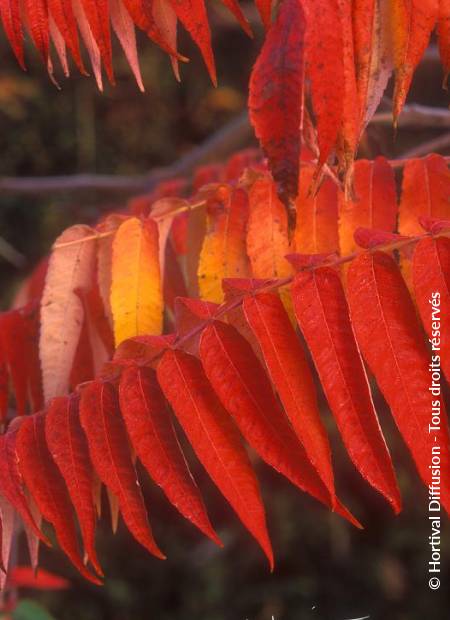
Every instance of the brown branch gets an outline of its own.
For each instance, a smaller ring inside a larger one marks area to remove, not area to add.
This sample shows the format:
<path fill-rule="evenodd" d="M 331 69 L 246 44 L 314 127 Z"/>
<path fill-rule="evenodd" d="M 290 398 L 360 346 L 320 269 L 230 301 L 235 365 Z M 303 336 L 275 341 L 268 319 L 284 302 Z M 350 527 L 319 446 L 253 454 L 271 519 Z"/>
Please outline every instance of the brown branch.
<path fill-rule="evenodd" d="M 431 152 L 435 152 L 443 150 L 450 148 L 450 132 L 447 132 L 433 139 L 424 142 L 410 149 L 403 153 L 401 157 L 407 159 L 415 158 L 424 156 Z"/>
<path fill-rule="evenodd" d="M 180 176 L 189 176 L 197 166 L 214 161 L 220 161 L 247 144 L 253 135 L 248 119 L 247 112 L 243 113 L 220 129 L 203 143 L 199 145 L 168 167 L 155 169 L 146 175 L 129 176 L 88 174 L 42 177 L 8 177 L 0 178 L 0 192 L 10 194 L 43 195 L 57 193 L 72 193 L 97 192 L 109 197 L 118 196 L 122 199 L 132 195 L 151 191 L 158 183 Z M 450 110 L 413 104 L 405 106 L 399 120 L 399 127 L 450 128 Z M 372 119 L 371 124 L 392 126 L 392 116 L 390 112 L 378 112 Z M 405 157 L 400 160 L 395 160 L 393 165 L 398 168 L 405 164 Z M 435 149 L 447 147 L 447 140 L 444 147 L 440 141 Z"/>
<path fill-rule="evenodd" d="M 401 129 L 403 127 L 426 128 L 450 128 L 450 109 L 434 107 L 417 104 L 409 104 L 405 105 L 399 117 L 398 125 Z M 371 121 L 371 125 L 383 125 L 392 126 L 393 122 L 391 112 L 378 112 L 373 117 Z"/>
<path fill-rule="evenodd" d="M 109 196 L 118 195 L 122 198 L 131 195 L 150 191 L 160 182 L 180 176 L 188 176 L 197 166 L 214 161 L 220 161 L 247 144 L 252 135 L 247 113 L 244 112 L 216 132 L 203 143 L 193 149 L 169 167 L 155 169 L 147 175 L 129 176 L 86 174 L 43 177 L 8 177 L 0 178 L 0 193 L 39 195 L 70 192 L 98 192 Z"/>

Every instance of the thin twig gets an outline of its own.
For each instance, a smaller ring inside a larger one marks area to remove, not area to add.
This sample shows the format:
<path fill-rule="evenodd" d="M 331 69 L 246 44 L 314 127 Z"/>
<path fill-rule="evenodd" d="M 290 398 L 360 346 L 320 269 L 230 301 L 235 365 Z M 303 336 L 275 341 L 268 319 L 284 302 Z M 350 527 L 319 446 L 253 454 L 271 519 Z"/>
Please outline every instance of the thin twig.
<path fill-rule="evenodd" d="M 409 104 L 404 106 L 398 121 L 398 127 L 431 128 L 450 128 L 450 109 L 434 107 L 417 104 Z M 383 125 L 392 126 L 392 112 L 379 112 L 375 114 L 371 120 L 371 125 Z"/>
<path fill-rule="evenodd" d="M 189 176 L 197 166 L 213 161 L 220 161 L 247 144 L 253 135 L 246 111 L 222 128 L 201 144 L 169 166 L 155 169 L 146 175 L 127 176 L 87 174 L 43 177 L 8 177 L 0 178 L 0 192 L 10 194 L 43 195 L 57 193 L 70 193 L 97 192 L 105 195 L 125 197 L 151 191 L 161 182 L 178 177 Z M 399 127 L 450 128 L 450 109 L 410 104 L 405 106 L 399 120 Z M 392 112 L 377 112 L 373 118 L 370 125 L 392 125 Z M 401 163 L 396 162 L 394 167 L 400 167 L 405 163 L 402 157 Z"/>
<path fill-rule="evenodd" d="M 0 257 L 13 265 L 17 268 L 23 268 L 26 263 L 26 259 L 24 255 L 17 250 L 6 240 L 2 237 L 0 237 Z"/>
<path fill-rule="evenodd" d="M 110 230 L 105 232 L 96 232 L 93 234 L 82 238 L 67 242 L 53 244 L 51 248 L 53 250 L 60 249 L 68 247 L 89 241 L 97 240 L 109 237 L 115 235 L 116 230 Z M 184 212 L 190 212 L 194 210 L 206 206 L 206 201 L 200 201 L 195 203 L 189 203 L 185 206 L 176 208 L 161 215 L 153 218 L 156 222 L 160 222 L 167 218 L 172 218 Z"/>
<path fill-rule="evenodd" d="M 447 132 L 435 138 L 424 142 L 414 147 L 403 153 L 401 157 L 407 159 L 415 158 L 424 156 L 431 152 L 435 152 L 443 150 L 450 148 L 450 132 Z"/>

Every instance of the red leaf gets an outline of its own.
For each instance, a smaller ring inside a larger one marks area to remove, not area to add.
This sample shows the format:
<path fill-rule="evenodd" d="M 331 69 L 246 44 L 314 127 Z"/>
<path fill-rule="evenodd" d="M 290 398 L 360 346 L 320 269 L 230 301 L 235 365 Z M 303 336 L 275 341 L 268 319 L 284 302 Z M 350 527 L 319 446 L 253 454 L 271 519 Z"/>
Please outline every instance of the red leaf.
<path fill-rule="evenodd" d="M 441 504 L 450 512 L 449 450 L 447 424 L 444 402 L 430 393 L 431 377 L 429 370 L 430 359 L 415 312 L 414 306 L 396 263 L 391 256 L 379 251 L 372 254 L 364 253 L 354 260 L 348 272 L 348 297 L 352 321 L 359 346 L 391 410 L 401 434 L 410 450 L 420 474 L 427 486 L 432 482 L 430 465 L 435 445 L 440 447 L 441 485 Z M 436 401 L 440 405 L 441 423 L 439 431 L 429 432 L 429 425 L 432 421 L 433 405 Z"/>
<path fill-rule="evenodd" d="M 167 405 L 156 379 L 155 371 L 149 368 L 141 368 L 134 366 L 126 369 L 122 374 L 119 391 L 121 409 L 133 447 L 152 479 L 160 486 L 171 502 L 185 518 L 189 520 L 217 544 L 222 545 L 211 525 L 198 488 L 191 474 L 175 432 Z"/>
<path fill-rule="evenodd" d="M 99 49 L 105 68 L 106 72 L 111 83 L 114 83 L 114 78 L 112 64 L 112 55 L 110 31 L 109 18 L 109 0 L 81 0 L 84 11 L 93 36 Z"/>
<path fill-rule="evenodd" d="M 67 579 L 40 568 L 36 573 L 32 566 L 21 566 L 19 565 L 12 568 L 9 574 L 9 585 L 13 587 L 18 587 L 35 589 L 40 590 L 63 590 L 70 587 L 70 583 Z"/>
<path fill-rule="evenodd" d="M 338 0 L 304 0 L 303 4 L 307 20 L 307 27 L 305 37 L 307 64 L 306 68 L 307 74 L 311 82 L 311 91 L 313 106 L 317 124 L 318 140 L 320 151 L 320 165 L 326 162 L 335 146 L 339 129 L 342 123 L 344 108 L 344 76 L 342 31 L 338 4 Z"/>
<path fill-rule="evenodd" d="M 93 470 L 89 455 L 87 443 L 79 421 L 79 398 L 76 394 L 70 397 L 59 397 L 52 400 L 46 414 L 45 425 L 46 441 L 52 457 L 58 467 L 65 482 L 80 525 L 84 545 L 88 556 L 98 574 L 103 575 L 95 549 L 95 511 L 92 492 L 93 484 Z"/>
<path fill-rule="evenodd" d="M 24 525 L 25 533 L 27 539 L 27 543 L 29 558 L 32 567 L 36 572 L 39 562 L 40 539 L 26 522 Z M 42 523 L 42 516 L 34 500 L 31 496 L 28 489 L 26 495 L 31 514 L 40 530 Z"/>
<path fill-rule="evenodd" d="M 24 488 L 22 476 L 18 466 L 18 457 L 16 451 L 17 430 L 10 430 L 5 434 L 0 437 L 0 493 L 14 508 L 18 512 L 22 519 L 42 541 L 48 544 L 47 540 L 38 528 L 32 515 L 26 498 L 24 492 Z"/>
<path fill-rule="evenodd" d="M 41 413 L 24 418 L 17 433 L 17 453 L 20 469 L 26 484 L 44 518 L 54 526 L 56 536 L 61 547 L 73 564 L 85 578 L 98 585 L 102 583 L 85 568 L 79 553 L 75 524 L 73 518 L 72 508 L 63 478 L 52 458 L 45 440 L 45 415 Z"/>
<path fill-rule="evenodd" d="M 427 232 L 429 232 L 433 235 L 439 234 L 444 231 L 448 231 L 450 228 L 450 220 L 436 218 L 425 216 L 419 216 L 419 222 L 421 227 Z"/>
<path fill-rule="evenodd" d="M 246 452 L 241 442 L 238 431 L 224 410 L 207 380 L 200 363 L 196 358 L 184 352 L 170 350 L 164 354 L 157 368 L 157 378 L 165 396 L 171 405 L 196 454 L 213 481 L 230 504 L 242 522 L 260 545 L 273 569 L 273 553 L 266 526 L 265 513 L 256 477 L 252 469 Z"/>
<path fill-rule="evenodd" d="M 46 277 L 48 269 L 49 263 L 49 257 L 45 257 L 39 261 L 39 262 L 32 272 L 28 282 L 27 291 L 27 301 L 31 301 L 35 299 L 41 300 L 40 299 L 42 296 L 44 290 Z"/>
<path fill-rule="evenodd" d="M 355 0 L 352 4 L 352 13 L 354 32 L 356 79 L 359 97 L 360 113 L 360 131 L 362 132 L 370 121 L 378 107 L 393 69 L 393 61 L 390 46 L 390 42 L 387 3 L 376 0 Z"/>
<path fill-rule="evenodd" d="M 11 504 L 2 496 L 0 496 L 0 511 L 1 521 L 0 531 L 1 535 L 0 540 L 1 555 L 0 562 L 1 567 L 0 578 L 0 588 L 3 590 L 5 586 L 7 577 L 7 571 L 9 567 L 13 539 L 17 531 L 16 524 L 17 524 L 15 511 Z"/>
<path fill-rule="evenodd" d="M 343 92 L 343 117 L 338 139 L 338 154 L 340 167 L 346 174 L 345 190 L 348 194 L 351 178 L 351 173 L 360 135 L 360 110 L 356 80 L 352 18 L 351 11 L 351 3 L 347 0 L 337 0 L 339 8 L 339 13 L 342 30 L 342 51 L 344 87 Z"/>
<path fill-rule="evenodd" d="M 46 0 L 22 0 L 27 22 L 30 32 L 33 41 L 46 66 L 49 56 L 49 29 L 47 8 L 46 4 Z"/>
<path fill-rule="evenodd" d="M 326 396 L 351 459 L 364 478 L 390 501 L 396 513 L 400 511 L 401 501 L 390 456 L 374 408 L 367 378 L 350 323 L 348 308 L 340 278 L 337 272 L 329 267 L 320 267 L 313 271 L 299 273 L 295 278 L 292 290 L 295 311 L 298 322 L 313 358 Z"/>
<path fill-rule="evenodd" d="M 273 177 L 277 184 L 278 194 L 285 204 L 296 197 L 298 189 L 298 182 L 301 142 L 300 138 L 303 116 L 304 94 L 304 45 L 305 19 L 302 7 L 298 0 L 283 0 L 276 22 L 271 26 L 259 56 L 253 68 L 250 80 L 249 108 L 251 121 L 262 148 L 269 161 L 269 166 Z"/>
<path fill-rule="evenodd" d="M 259 293 L 244 298 L 243 306 L 246 318 L 261 347 L 268 370 L 289 419 L 305 450 L 307 456 L 315 468 L 329 492 L 332 504 L 336 501 L 330 447 L 325 429 L 320 418 L 313 378 L 304 352 L 278 294 L 269 293 Z"/>
<path fill-rule="evenodd" d="M 8 39 L 21 68 L 25 70 L 25 65 L 23 45 L 23 36 L 21 24 L 21 20 L 19 0 L 0 0 L 0 15 L 6 35 Z"/>
<path fill-rule="evenodd" d="M 95 469 L 103 483 L 117 496 L 122 514 L 127 527 L 136 539 L 151 553 L 161 559 L 165 558 L 154 541 L 140 487 L 132 460 L 125 426 L 120 414 L 118 398 L 113 387 L 110 383 L 95 380 L 82 391 L 80 403 L 80 415 L 81 423 L 87 437 L 90 455 Z"/>
<path fill-rule="evenodd" d="M 70 384 L 73 390 L 79 385 L 88 381 L 94 377 L 94 367 L 87 322 L 85 317 L 82 318 L 82 327 L 74 357 L 73 363 L 70 375 Z"/>
<path fill-rule="evenodd" d="M 437 238 L 426 238 L 419 241 L 414 250 L 412 271 L 415 297 L 424 328 L 430 339 L 437 335 L 440 340 L 440 362 L 448 382 L 450 382 L 450 239 L 443 237 Z M 435 330 L 433 324 L 435 315 L 440 321 L 439 334 L 432 334 Z M 435 305 L 439 308 L 438 313 L 431 302 L 436 297 Z"/>
<path fill-rule="evenodd" d="M 259 13 L 263 24 L 266 31 L 268 31 L 271 25 L 272 1 L 273 0 L 255 0 L 255 4 L 257 9 Z"/>
<path fill-rule="evenodd" d="M 26 414 L 28 393 L 28 370 L 27 365 L 23 360 L 27 360 L 26 353 L 27 349 L 26 344 L 26 339 L 23 320 L 19 310 L 12 310 L 8 312 L 0 314 L 0 346 L 3 352 L 3 357 L 8 366 L 15 393 L 16 407 L 18 415 L 22 415 Z"/>
<path fill-rule="evenodd" d="M 222 0 L 222 2 L 229 10 L 233 14 L 243 30 L 249 37 L 253 38 L 251 27 L 240 6 L 238 0 Z M 259 2 L 262 0 L 256 0 Z"/>
<path fill-rule="evenodd" d="M 249 343 L 231 326 L 218 321 L 212 321 L 203 332 L 200 341 L 200 357 L 207 376 L 212 386 L 225 408 L 234 419 L 245 438 L 264 460 L 298 487 L 328 506 L 333 503 L 329 493 L 310 461 L 288 422 L 276 399 L 264 370 Z M 336 511 L 355 523 L 354 517 L 336 500 Z"/>
<path fill-rule="evenodd" d="M 81 289 L 76 290 L 83 304 L 85 323 L 94 371 L 98 373 L 101 369 L 104 363 L 112 357 L 114 350 L 114 339 L 111 327 L 99 291 L 98 285 L 95 281 L 94 284 L 88 291 Z M 82 333 L 81 338 L 86 337 Z M 92 374 L 89 379 L 93 378 Z"/>
<path fill-rule="evenodd" d="M 207 164 L 200 166 L 195 169 L 192 184 L 195 192 L 199 191 L 205 185 L 222 182 L 223 172 L 223 167 L 221 164 L 214 163 L 210 164 Z"/>
<path fill-rule="evenodd" d="M 225 169 L 225 181 L 229 182 L 232 181 L 238 181 L 247 168 L 250 168 L 254 166 L 259 166 L 261 162 L 261 153 L 258 149 L 252 148 L 248 148 L 233 154 L 227 161 Z"/>
<path fill-rule="evenodd" d="M 83 0 L 72 0 L 73 11 L 80 31 L 81 36 L 87 51 L 98 88 L 103 93 L 103 83 L 101 57 L 100 51 L 93 35 L 82 4 Z"/>
<path fill-rule="evenodd" d="M 81 55 L 76 21 L 72 6 L 72 0 L 47 0 L 49 16 L 53 19 L 77 66 L 82 74 L 86 74 L 86 72 Z"/>
<path fill-rule="evenodd" d="M 32 411 L 37 411 L 43 407 L 43 396 L 41 370 L 39 355 L 39 336 L 40 324 L 39 307 L 35 303 L 31 303 L 20 311 L 23 323 L 24 343 L 24 363 L 27 369 L 29 397 L 32 407 Z"/>
<path fill-rule="evenodd" d="M 178 215 L 174 218 L 171 229 L 171 240 L 176 254 L 182 256 L 187 255 L 187 241 L 189 218 L 190 214 L 186 212 Z"/>
<path fill-rule="evenodd" d="M 168 45 L 166 36 L 160 30 L 156 23 L 152 13 L 152 3 L 148 2 L 148 0 L 122 0 L 127 10 L 134 22 L 140 29 L 144 30 L 149 38 L 150 38 L 165 51 L 171 55 L 183 59 L 177 52 Z"/>
<path fill-rule="evenodd" d="M 188 295 L 183 272 L 176 255 L 173 241 L 169 239 L 166 246 L 165 263 L 165 270 L 163 284 L 164 297 L 165 305 L 169 307 L 174 313 L 175 304 L 176 297 L 184 297 Z M 174 221 L 175 224 L 176 217 Z"/>
<path fill-rule="evenodd" d="M 7 418 L 8 413 L 9 395 L 9 376 L 7 364 L 4 355 L 1 344 L 0 342 L 0 422 L 3 426 L 3 424 Z"/>
<path fill-rule="evenodd" d="M 172 6 L 179 20 L 190 35 L 200 50 L 208 70 L 212 82 L 216 87 L 217 81 L 215 63 L 211 43 L 211 34 L 207 15 L 204 0 L 171 0 Z"/>
<path fill-rule="evenodd" d="M 396 242 L 409 239 L 408 237 L 395 233 L 367 228 L 357 228 L 354 233 L 354 238 L 355 242 L 359 247 L 367 249 L 373 249 L 373 248 L 385 245 L 390 245 Z"/>

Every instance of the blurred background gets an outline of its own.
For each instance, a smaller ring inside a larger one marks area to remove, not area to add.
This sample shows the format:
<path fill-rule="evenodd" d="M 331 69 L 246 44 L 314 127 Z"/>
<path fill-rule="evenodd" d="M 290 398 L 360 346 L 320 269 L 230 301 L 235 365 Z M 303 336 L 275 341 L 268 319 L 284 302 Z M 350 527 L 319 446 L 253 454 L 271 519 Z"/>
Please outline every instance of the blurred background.
<path fill-rule="evenodd" d="M 442 620 L 450 617 L 449 571 L 450 561 L 450 538 L 445 518 L 443 531 L 441 589 L 433 593 L 428 587 L 429 528 L 426 493 L 380 396 L 377 405 L 399 477 L 405 506 L 401 516 L 395 518 L 386 504 L 361 479 L 345 454 L 325 403 L 323 408 L 332 439 L 339 492 L 366 528 L 360 532 L 297 491 L 260 462 L 256 466 L 262 486 L 276 557 L 276 569 L 271 575 L 264 558 L 194 459 L 189 458 L 215 524 L 226 548 L 219 551 L 183 521 L 141 471 L 154 534 L 169 560 L 162 562 L 150 557 L 121 526 L 114 537 L 105 518 L 99 532 L 99 552 L 107 577 L 103 589 L 81 580 L 60 553 L 41 549 L 42 566 L 71 580 L 71 589 L 56 593 L 23 592 L 23 597 L 32 596 L 47 612 L 36 610 L 26 618 L 68 620 L 344 620 L 367 617 L 383 620 Z M 61 91 L 50 82 L 34 51 L 28 54 L 28 73 L 24 74 L 17 65 L 4 37 L 0 35 L 0 177 L 65 175 L 85 172 L 124 175 L 144 174 L 178 159 L 245 110 L 249 74 L 263 37 L 252 7 L 244 7 L 257 33 L 253 41 L 243 35 L 222 7 L 213 3 L 210 12 L 220 87 L 213 89 L 196 49 L 181 31 L 180 50 L 192 60 L 182 67 L 182 84 L 175 82 L 167 57 L 142 36 L 138 40 L 146 94 L 140 94 L 118 46 L 115 52 L 117 87 L 105 86 L 104 95 L 98 92 L 94 80 L 77 76 L 76 70 L 70 80 L 61 80 Z M 6 308 L 16 285 L 43 256 L 61 230 L 72 223 L 93 221 L 102 211 L 122 207 L 121 199 L 92 192 L 68 192 L 28 195 L 0 192 L 0 249 L 1 309 Z M 395 140 L 392 129 L 382 122 L 369 128 L 359 156 L 373 157 L 381 153 L 393 159 L 443 135 L 443 129 L 419 126 L 400 129 Z M 441 89 L 442 72 L 433 45 L 414 79 L 410 100 L 428 106 L 448 107 L 448 94 Z M 438 151 L 447 154 L 450 150 L 444 143 Z"/>

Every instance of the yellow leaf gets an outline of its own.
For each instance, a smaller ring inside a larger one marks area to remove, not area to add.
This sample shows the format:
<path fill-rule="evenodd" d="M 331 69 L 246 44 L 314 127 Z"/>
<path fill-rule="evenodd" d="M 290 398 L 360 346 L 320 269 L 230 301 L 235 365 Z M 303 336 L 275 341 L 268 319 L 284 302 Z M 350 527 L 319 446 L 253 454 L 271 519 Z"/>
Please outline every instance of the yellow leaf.
<path fill-rule="evenodd" d="M 143 221 L 136 218 L 130 218 L 121 224 L 116 233 L 113 243 L 112 270 L 111 302 L 114 324 L 114 331 L 116 346 L 128 338 L 140 335 L 150 334 L 155 335 L 161 333 L 163 320 L 163 304 L 159 258 L 158 226 L 154 220 L 150 219 Z"/>
<path fill-rule="evenodd" d="M 207 232 L 203 242 L 200 258 L 198 273 L 200 295 L 203 300 L 219 303 L 223 302 L 224 294 L 222 288 L 222 279 L 227 278 L 245 278 L 250 276 L 250 268 L 246 250 L 245 234 L 248 215 L 248 201 L 246 193 L 240 189 L 236 189 L 223 206 L 207 214 Z"/>

